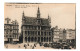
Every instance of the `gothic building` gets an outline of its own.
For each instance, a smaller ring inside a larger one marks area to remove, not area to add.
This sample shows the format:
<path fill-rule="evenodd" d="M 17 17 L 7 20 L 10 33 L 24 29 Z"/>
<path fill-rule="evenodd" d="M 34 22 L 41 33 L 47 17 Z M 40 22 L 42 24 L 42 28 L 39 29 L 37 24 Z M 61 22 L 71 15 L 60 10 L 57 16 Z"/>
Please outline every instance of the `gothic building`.
<path fill-rule="evenodd" d="M 18 26 L 19 28 L 19 26 L 16 20 L 11 22 L 9 21 L 12 19 L 6 18 L 5 18 L 4 31 L 4 42 L 7 43 L 12 43 L 20 41 L 19 40 L 19 31 L 18 33 L 19 29 Z"/>
<path fill-rule="evenodd" d="M 49 16 L 48 14 L 48 18 L 41 18 L 40 10 L 38 6 L 37 15 L 38 16 L 34 17 L 25 16 L 24 12 L 23 11 L 22 19 L 22 23 L 21 30 L 23 38 L 23 43 L 28 42 L 40 42 L 49 43 L 53 41 L 53 37 L 52 34 L 53 36 L 51 29 L 51 24 L 50 26 L 51 21 Z"/>

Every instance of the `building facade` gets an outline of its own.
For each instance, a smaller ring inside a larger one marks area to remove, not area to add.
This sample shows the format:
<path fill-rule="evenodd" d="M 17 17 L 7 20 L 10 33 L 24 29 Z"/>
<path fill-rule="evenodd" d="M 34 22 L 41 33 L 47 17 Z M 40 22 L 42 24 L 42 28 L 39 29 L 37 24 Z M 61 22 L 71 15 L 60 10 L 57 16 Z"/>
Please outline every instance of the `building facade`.
<path fill-rule="evenodd" d="M 54 42 L 58 42 L 60 38 L 59 34 L 60 36 L 60 29 L 59 31 L 58 26 L 56 26 L 55 28 L 54 26 L 53 33 L 54 34 L 53 37 L 54 37 L 53 40 Z"/>
<path fill-rule="evenodd" d="M 76 37 L 75 33 L 76 33 L 74 29 L 67 29 L 66 32 L 66 37 L 67 41 L 71 42 L 71 41 L 76 39 Z"/>
<path fill-rule="evenodd" d="M 64 38 L 62 37 L 64 36 L 63 33 L 63 29 L 60 28 L 59 34 L 60 40 L 58 41 L 62 42 Z"/>
<path fill-rule="evenodd" d="M 41 18 L 40 10 L 38 6 L 37 14 L 37 17 L 31 17 L 25 16 L 24 12 L 23 11 L 22 20 L 22 25 L 21 30 L 23 37 L 23 43 L 28 42 L 45 42 L 43 43 L 48 42 L 50 42 L 48 43 L 52 42 L 53 36 L 52 37 L 51 24 L 50 26 L 51 21 L 49 15 L 48 18 Z"/>
<path fill-rule="evenodd" d="M 16 20 L 11 22 L 10 23 L 10 19 L 9 18 L 5 18 L 4 31 L 4 39 L 5 43 L 9 43 L 18 42 L 19 40 L 19 27 L 18 29 L 19 26 L 17 21 Z"/>
<path fill-rule="evenodd" d="M 61 42 L 66 41 L 66 30 L 65 29 L 61 29 L 61 27 L 59 30 L 58 26 L 55 26 L 53 29 L 53 42 Z"/>

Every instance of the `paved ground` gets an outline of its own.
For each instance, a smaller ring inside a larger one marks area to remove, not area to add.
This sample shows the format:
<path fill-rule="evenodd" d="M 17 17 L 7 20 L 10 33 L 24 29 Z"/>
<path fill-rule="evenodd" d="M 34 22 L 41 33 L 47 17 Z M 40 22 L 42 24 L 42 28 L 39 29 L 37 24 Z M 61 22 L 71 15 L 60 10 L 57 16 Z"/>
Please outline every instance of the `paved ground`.
<path fill-rule="evenodd" d="M 5 44 L 4 46 L 5 46 L 5 48 L 7 48 L 7 49 L 54 49 L 49 47 L 44 47 L 44 46 L 41 46 L 38 44 L 36 43 L 36 47 L 34 46 L 34 43 L 25 43 L 25 45 L 24 45 L 24 43 L 21 43 L 21 44 Z M 24 47 L 24 46 L 26 46 Z M 29 44 L 29 45 L 28 45 Z"/>

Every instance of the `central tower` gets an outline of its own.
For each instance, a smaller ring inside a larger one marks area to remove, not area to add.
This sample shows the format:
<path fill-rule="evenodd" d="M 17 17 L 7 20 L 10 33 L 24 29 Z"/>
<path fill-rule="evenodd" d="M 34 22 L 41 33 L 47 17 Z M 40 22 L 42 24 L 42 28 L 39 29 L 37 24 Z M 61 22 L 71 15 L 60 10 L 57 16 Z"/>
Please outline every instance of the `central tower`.
<path fill-rule="evenodd" d="M 38 6 L 37 15 L 37 22 L 39 26 L 41 23 L 40 12 L 40 10 Z"/>
<path fill-rule="evenodd" d="M 38 6 L 37 14 L 37 18 L 40 18 L 40 10 Z"/>

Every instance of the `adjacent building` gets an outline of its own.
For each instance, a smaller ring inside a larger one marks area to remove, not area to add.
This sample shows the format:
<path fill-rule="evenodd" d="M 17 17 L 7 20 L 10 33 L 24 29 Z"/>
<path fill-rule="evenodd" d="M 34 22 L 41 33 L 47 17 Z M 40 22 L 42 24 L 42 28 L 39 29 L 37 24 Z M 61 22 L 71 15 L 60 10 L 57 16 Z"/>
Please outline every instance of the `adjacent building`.
<path fill-rule="evenodd" d="M 53 42 L 58 42 L 60 38 L 60 35 L 59 37 L 60 33 L 60 28 L 59 30 L 57 25 L 56 27 L 53 28 Z"/>
<path fill-rule="evenodd" d="M 76 34 L 74 33 L 76 33 L 74 29 L 67 29 L 66 32 L 66 37 L 67 41 L 71 42 L 71 41 L 76 39 Z"/>
<path fill-rule="evenodd" d="M 53 41 L 53 38 L 51 28 L 51 24 L 50 26 L 51 21 L 49 15 L 48 18 L 41 18 L 41 15 L 39 7 L 38 6 L 37 15 L 38 16 L 34 17 L 25 16 L 24 12 L 23 11 L 22 20 L 22 25 L 21 30 L 23 37 L 23 43 L 28 42 L 40 42 L 49 43 Z"/>
<path fill-rule="evenodd" d="M 4 41 L 5 43 L 9 43 L 18 42 L 19 40 L 19 26 L 17 21 L 16 20 L 11 22 L 11 19 L 9 18 L 5 18 L 4 31 Z"/>
<path fill-rule="evenodd" d="M 62 29 L 60 28 L 59 30 L 58 26 L 55 26 L 53 29 L 52 34 L 53 32 L 53 42 L 66 42 L 75 41 L 76 37 L 75 39 L 75 30 L 73 29 Z"/>
<path fill-rule="evenodd" d="M 63 33 L 63 29 L 60 28 L 59 31 L 60 29 L 59 34 L 59 42 L 62 42 L 64 38 L 63 35 L 64 37 Z"/>

